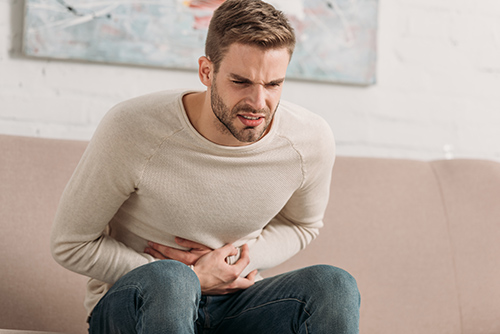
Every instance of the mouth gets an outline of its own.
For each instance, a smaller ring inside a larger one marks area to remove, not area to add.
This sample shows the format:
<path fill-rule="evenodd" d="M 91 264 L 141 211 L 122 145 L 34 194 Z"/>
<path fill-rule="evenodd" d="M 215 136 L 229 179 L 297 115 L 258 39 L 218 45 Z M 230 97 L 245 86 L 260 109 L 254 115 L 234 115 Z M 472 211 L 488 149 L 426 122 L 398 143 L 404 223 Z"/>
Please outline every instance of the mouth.
<path fill-rule="evenodd" d="M 265 119 L 265 117 L 254 115 L 243 115 L 239 114 L 241 115 L 237 115 L 239 120 L 247 127 L 255 127 L 263 123 Z"/>
<path fill-rule="evenodd" d="M 256 116 L 250 116 L 242 115 L 240 116 L 248 120 L 256 120 L 262 117 Z"/>

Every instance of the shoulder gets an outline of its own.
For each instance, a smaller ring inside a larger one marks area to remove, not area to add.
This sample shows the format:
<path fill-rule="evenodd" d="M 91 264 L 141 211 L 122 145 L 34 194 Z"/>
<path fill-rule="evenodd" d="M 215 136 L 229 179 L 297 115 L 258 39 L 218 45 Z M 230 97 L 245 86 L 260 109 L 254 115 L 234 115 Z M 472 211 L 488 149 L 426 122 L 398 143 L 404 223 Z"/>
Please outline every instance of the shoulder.
<path fill-rule="evenodd" d="M 281 101 L 280 106 L 278 110 L 279 114 L 278 135 L 287 139 L 299 150 L 302 155 L 315 156 L 319 153 L 330 155 L 334 155 L 335 149 L 335 143 L 333 133 L 329 124 L 319 115 L 305 108 L 287 101 Z"/>
<path fill-rule="evenodd" d="M 133 98 L 120 103 L 111 108 L 103 118 L 98 127 L 96 133 L 105 132 L 122 139 L 147 141 L 165 137 L 183 127 L 181 112 L 182 112 L 181 101 L 183 92 L 179 91 L 162 91 Z"/>
<path fill-rule="evenodd" d="M 278 135 L 287 140 L 300 157 L 304 179 L 302 185 L 303 189 L 312 189 L 329 183 L 335 159 L 335 143 L 333 134 L 330 125 L 320 116 L 302 107 L 288 102 L 282 101 L 279 112 L 281 112 L 278 124 Z"/>
<path fill-rule="evenodd" d="M 122 102 L 114 106 L 103 118 L 103 122 L 107 122 L 109 118 L 113 121 L 113 125 L 131 128 L 138 128 L 138 125 L 147 126 L 161 122 L 175 121 L 178 117 L 170 117 L 180 114 L 180 100 L 183 92 L 178 91 L 162 91 L 133 98 Z"/>
<path fill-rule="evenodd" d="M 182 109 L 181 104 L 182 92 L 178 91 L 163 91 L 133 98 L 120 103 L 111 108 L 102 119 L 97 128 L 91 141 L 91 146 L 107 152 L 114 155 L 131 155 L 148 156 L 152 154 L 161 142 L 163 140 L 182 128 L 181 113 Z"/>

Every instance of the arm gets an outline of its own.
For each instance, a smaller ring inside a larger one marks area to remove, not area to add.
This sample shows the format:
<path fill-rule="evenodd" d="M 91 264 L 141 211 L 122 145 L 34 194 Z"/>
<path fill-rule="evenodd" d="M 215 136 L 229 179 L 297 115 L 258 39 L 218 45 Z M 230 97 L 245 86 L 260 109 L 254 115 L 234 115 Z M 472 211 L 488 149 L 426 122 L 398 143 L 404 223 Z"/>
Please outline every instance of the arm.
<path fill-rule="evenodd" d="M 143 264 L 154 261 L 152 256 L 138 253 L 107 235 L 105 231 L 109 223 L 122 204 L 134 192 L 140 176 L 140 171 L 146 158 L 140 146 L 141 139 L 137 137 L 137 133 L 122 121 L 122 114 L 113 109 L 103 119 L 66 188 L 62 196 L 56 215 L 51 234 L 51 249 L 55 260 L 68 269 L 107 283 L 112 283 L 129 271 Z"/>
<path fill-rule="evenodd" d="M 279 214 L 274 217 L 263 230 L 261 234 L 253 243 L 249 243 L 251 262 L 242 274 L 245 275 L 254 269 L 263 270 L 274 267 L 287 260 L 304 248 L 318 236 L 319 230 L 323 225 L 323 219 L 329 197 L 332 171 L 335 158 L 335 145 L 333 135 L 328 125 L 323 122 L 323 126 L 318 126 L 314 134 L 316 140 L 302 141 L 307 143 L 301 146 L 297 145 L 303 161 L 303 181 L 301 185 L 290 198 Z"/>

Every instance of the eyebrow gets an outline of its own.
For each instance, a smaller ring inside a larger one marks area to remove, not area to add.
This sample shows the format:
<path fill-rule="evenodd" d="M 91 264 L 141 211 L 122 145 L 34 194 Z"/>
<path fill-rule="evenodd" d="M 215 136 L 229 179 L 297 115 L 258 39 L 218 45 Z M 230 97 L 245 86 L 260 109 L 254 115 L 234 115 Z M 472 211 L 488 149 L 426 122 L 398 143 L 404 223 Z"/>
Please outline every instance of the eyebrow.
<path fill-rule="evenodd" d="M 241 82 L 249 84 L 253 84 L 253 83 L 250 79 L 246 78 L 234 73 L 229 74 L 229 76 L 232 80 L 236 80 Z M 264 84 L 266 85 L 273 85 L 280 84 L 284 82 L 285 78 L 281 78 L 279 79 L 273 80 L 267 83 Z"/>

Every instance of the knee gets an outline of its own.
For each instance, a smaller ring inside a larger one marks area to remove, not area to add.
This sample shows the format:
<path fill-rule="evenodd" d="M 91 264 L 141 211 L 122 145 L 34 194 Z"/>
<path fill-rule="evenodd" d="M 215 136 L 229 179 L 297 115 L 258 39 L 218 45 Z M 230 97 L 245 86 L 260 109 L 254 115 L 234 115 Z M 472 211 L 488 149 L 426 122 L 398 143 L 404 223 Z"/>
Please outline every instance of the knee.
<path fill-rule="evenodd" d="M 133 319 L 134 327 L 140 323 L 161 328 L 167 324 L 194 323 L 197 316 L 197 307 L 201 298 L 201 290 L 199 281 L 195 273 L 187 266 L 179 262 L 170 260 L 163 260 L 141 266 L 131 271 L 118 280 L 102 299 L 93 311 L 92 321 L 101 321 L 93 319 L 103 319 L 102 315 L 95 318 L 95 314 L 107 315 L 103 318 L 106 318 L 113 313 L 112 317 Z M 125 309 L 128 313 L 124 314 Z M 181 332 L 176 330 L 172 332 Z"/>
<path fill-rule="evenodd" d="M 354 307 L 359 307 L 360 300 L 360 296 L 356 280 L 352 275 L 343 269 L 327 265 L 316 265 L 318 266 L 309 267 L 307 273 L 309 285 L 314 294 L 323 300 L 334 300 L 336 304 L 348 304 Z"/>
<path fill-rule="evenodd" d="M 309 275 L 314 276 L 309 279 L 314 283 L 316 289 L 311 287 L 315 293 L 311 300 L 311 310 L 316 313 L 324 324 L 343 333 L 359 333 L 359 322 L 360 296 L 356 281 L 353 276 L 346 271 L 332 266 L 322 265 L 312 267 Z"/>
<path fill-rule="evenodd" d="M 142 289 L 146 291 L 155 291 L 156 294 L 167 294 L 171 297 L 174 297 L 175 295 L 184 296 L 195 293 L 197 295 L 201 295 L 201 290 L 199 281 L 197 275 L 187 266 L 180 262 L 171 260 L 160 260 L 144 265 L 134 270 L 131 274 L 135 277 L 134 281 L 139 282 Z"/>
<path fill-rule="evenodd" d="M 184 264 L 180 262 L 172 260 L 161 260 L 150 263 L 144 266 L 144 270 L 143 274 L 149 278 L 147 279 L 155 280 L 161 282 L 182 282 L 188 285 L 199 285 L 199 281 L 197 276 L 191 268 Z"/>
<path fill-rule="evenodd" d="M 325 265 L 320 265 L 315 268 L 319 271 L 318 276 L 325 281 L 325 283 L 330 285 L 343 287 L 348 290 L 357 290 L 357 283 L 355 279 L 351 274 L 344 270 L 333 266 Z"/>

